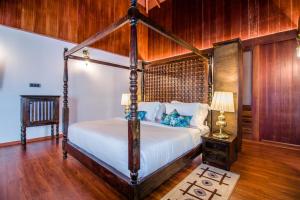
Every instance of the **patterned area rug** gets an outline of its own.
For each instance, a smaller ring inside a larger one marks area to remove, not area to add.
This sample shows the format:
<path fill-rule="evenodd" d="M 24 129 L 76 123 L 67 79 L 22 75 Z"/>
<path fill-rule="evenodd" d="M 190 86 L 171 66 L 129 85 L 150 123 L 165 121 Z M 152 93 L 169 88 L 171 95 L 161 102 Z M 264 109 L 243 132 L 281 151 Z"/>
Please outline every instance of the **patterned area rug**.
<path fill-rule="evenodd" d="M 225 200 L 229 199 L 232 193 L 239 178 L 239 175 L 237 174 L 220 169 L 205 164 L 201 164 L 189 175 L 174 188 L 160 200 Z"/>

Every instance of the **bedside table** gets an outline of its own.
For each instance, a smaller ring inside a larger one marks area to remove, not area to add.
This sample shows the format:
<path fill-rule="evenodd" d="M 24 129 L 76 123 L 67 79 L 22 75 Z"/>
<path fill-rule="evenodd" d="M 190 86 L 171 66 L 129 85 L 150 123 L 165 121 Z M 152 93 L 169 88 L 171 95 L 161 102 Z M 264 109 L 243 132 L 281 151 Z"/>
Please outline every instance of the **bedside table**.
<path fill-rule="evenodd" d="M 227 139 L 219 139 L 212 136 L 212 134 L 208 134 L 201 136 L 202 138 L 202 151 L 203 149 L 202 159 L 204 163 L 211 164 L 217 167 L 221 167 L 221 168 L 226 170 L 230 170 L 231 165 L 233 162 L 237 160 L 237 137 L 236 135 L 232 135 Z"/>

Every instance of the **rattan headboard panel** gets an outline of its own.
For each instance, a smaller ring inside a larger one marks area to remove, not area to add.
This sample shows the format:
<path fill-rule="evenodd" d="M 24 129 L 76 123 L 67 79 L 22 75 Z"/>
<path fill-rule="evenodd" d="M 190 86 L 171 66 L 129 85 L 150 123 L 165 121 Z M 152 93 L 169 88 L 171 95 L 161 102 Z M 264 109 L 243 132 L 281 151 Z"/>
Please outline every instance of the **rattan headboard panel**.
<path fill-rule="evenodd" d="M 197 102 L 208 103 L 210 94 L 209 95 L 208 80 L 208 62 L 203 60 L 197 56 L 187 58 L 173 61 L 165 63 L 161 63 L 146 65 L 144 69 L 144 101 L 152 101 L 169 102 L 175 100 L 185 102 Z"/>

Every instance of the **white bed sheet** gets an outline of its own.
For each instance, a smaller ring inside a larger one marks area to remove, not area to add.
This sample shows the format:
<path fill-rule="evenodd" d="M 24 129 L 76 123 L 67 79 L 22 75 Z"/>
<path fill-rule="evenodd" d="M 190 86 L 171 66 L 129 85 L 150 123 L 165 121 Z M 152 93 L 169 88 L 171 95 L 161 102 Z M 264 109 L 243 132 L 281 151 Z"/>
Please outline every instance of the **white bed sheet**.
<path fill-rule="evenodd" d="M 120 118 L 113 118 L 115 119 L 92 121 L 81 122 L 71 125 L 69 128 L 69 140 L 73 143 L 119 171 L 129 177 L 128 162 L 128 145 L 127 120 Z M 144 177 L 150 174 L 166 164 L 172 161 L 191 149 L 201 143 L 201 136 L 209 131 L 209 127 L 205 126 L 198 128 L 189 128 L 171 127 L 152 122 L 141 121 L 141 157 L 140 161 L 141 167 L 139 171 L 139 177 Z"/>

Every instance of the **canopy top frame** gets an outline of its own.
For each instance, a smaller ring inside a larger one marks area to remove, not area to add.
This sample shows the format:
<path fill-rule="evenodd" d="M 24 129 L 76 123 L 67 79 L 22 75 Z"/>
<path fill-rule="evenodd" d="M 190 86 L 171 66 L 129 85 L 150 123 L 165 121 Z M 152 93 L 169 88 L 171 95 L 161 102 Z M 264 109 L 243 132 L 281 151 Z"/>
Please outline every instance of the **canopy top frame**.
<path fill-rule="evenodd" d="M 128 10 L 126 15 L 106 28 L 96 33 L 82 42 L 64 53 L 64 57 L 67 57 L 86 47 L 87 47 L 102 39 L 108 35 L 119 29 L 125 25 L 130 23 L 130 18 L 135 18 L 137 24 L 139 22 L 152 30 L 174 42 L 197 55 L 202 59 L 205 61 L 208 61 L 208 58 L 204 56 L 200 50 L 184 40 L 180 38 L 174 34 L 166 30 L 152 21 L 151 19 L 139 12 L 138 8 L 136 6 L 136 0 L 132 0 L 130 1 L 131 5 Z"/>

